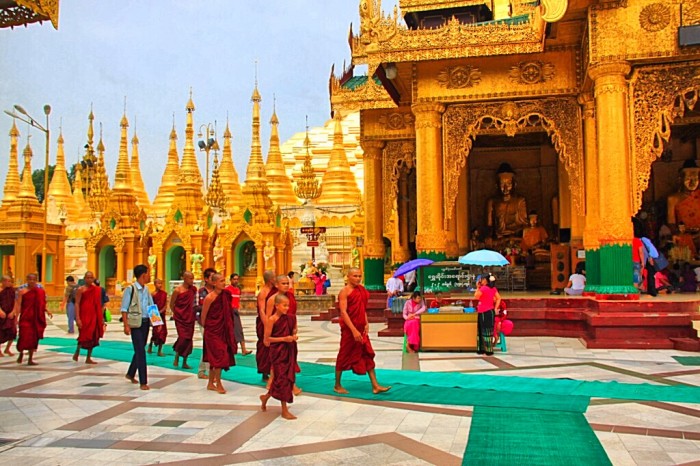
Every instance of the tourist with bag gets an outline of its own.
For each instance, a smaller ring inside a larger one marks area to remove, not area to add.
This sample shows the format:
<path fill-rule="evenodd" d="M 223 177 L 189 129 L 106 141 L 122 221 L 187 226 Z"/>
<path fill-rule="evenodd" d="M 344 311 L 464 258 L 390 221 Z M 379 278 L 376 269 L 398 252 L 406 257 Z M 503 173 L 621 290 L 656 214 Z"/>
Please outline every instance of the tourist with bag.
<path fill-rule="evenodd" d="M 153 305 L 153 299 L 145 284 L 149 281 L 148 265 L 140 264 L 133 268 L 135 282 L 129 287 L 124 290 L 121 306 L 121 312 L 124 325 L 124 333 L 131 336 L 134 353 L 131 363 L 125 377 L 134 384 L 139 383 L 141 391 L 150 389 L 147 383 L 147 367 L 145 346 L 149 330 L 150 322 L 148 314 L 148 308 Z M 138 383 L 135 378 L 137 370 L 139 378 Z"/>

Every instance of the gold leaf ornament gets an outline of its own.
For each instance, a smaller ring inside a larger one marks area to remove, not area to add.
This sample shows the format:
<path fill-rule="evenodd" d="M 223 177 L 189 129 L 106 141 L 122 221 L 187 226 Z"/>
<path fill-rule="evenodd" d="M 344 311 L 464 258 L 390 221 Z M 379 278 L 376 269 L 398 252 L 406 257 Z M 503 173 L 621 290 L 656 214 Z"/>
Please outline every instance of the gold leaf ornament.
<path fill-rule="evenodd" d="M 640 26 L 648 32 L 657 32 L 663 30 L 669 25 L 671 17 L 670 7 L 660 2 L 645 6 L 640 13 L 639 20 Z"/>
<path fill-rule="evenodd" d="M 478 85 L 481 79 L 481 72 L 475 67 L 466 65 L 468 66 L 459 66 L 447 67 L 440 71 L 437 79 L 441 86 L 450 89 L 456 89 L 472 87 Z"/>

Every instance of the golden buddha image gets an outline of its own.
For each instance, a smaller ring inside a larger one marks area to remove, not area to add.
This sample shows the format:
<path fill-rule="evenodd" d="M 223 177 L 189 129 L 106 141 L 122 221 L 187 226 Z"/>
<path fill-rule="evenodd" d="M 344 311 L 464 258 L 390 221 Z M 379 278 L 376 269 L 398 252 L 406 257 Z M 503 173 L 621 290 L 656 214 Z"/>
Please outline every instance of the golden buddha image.
<path fill-rule="evenodd" d="M 516 185 L 515 174 L 509 163 L 502 163 L 497 172 L 497 184 L 500 192 L 500 196 L 490 199 L 487 204 L 487 224 L 491 229 L 493 237 L 497 239 L 505 239 L 517 237 L 528 224 L 526 202 L 525 198 L 514 193 Z"/>
<path fill-rule="evenodd" d="M 679 191 L 671 195 L 667 198 L 667 224 L 678 224 L 683 223 L 688 231 L 695 231 L 700 230 L 700 191 L 698 190 L 700 169 L 694 159 L 690 159 L 685 161 L 682 167 L 679 171 Z"/>

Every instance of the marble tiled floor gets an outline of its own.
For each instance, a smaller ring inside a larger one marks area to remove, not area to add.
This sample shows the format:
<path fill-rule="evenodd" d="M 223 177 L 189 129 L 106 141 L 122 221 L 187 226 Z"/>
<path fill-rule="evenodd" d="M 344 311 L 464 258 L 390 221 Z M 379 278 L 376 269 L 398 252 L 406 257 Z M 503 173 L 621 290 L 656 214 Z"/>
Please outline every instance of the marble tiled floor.
<path fill-rule="evenodd" d="M 0 464 L 23 465 L 73 465 L 186 464 L 199 465 L 240 464 L 361 464 L 366 465 L 461 464 L 471 424 L 472 408 L 349 399 L 305 393 L 290 406 L 299 419 L 285 422 L 279 415 L 279 403 L 272 401 L 266 413 L 259 410 L 261 388 L 227 382 L 228 393 L 222 396 L 205 390 L 205 382 L 183 372 L 155 367 L 148 368 L 151 391 L 143 392 L 123 379 L 127 364 L 100 359 L 96 367 L 73 362 L 68 355 L 47 351 L 44 344 L 37 356 L 38 367 L 17 366 L 13 357 L 0 358 Z M 408 356 L 401 352 L 401 338 L 376 338 L 380 325 L 372 327 L 377 366 L 386 369 L 418 368 L 423 371 L 479 373 L 635 383 L 700 385 L 700 367 L 679 365 L 671 356 L 699 354 L 665 350 L 588 350 L 576 339 L 534 337 L 508 338 L 508 353 L 485 358 L 469 353 L 424 353 Z M 700 465 L 700 398 L 697 404 L 594 399 L 585 415 L 614 465 L 658 465 L 675 464 Z M 339 341 L 337 325 L 325 322 L 312 322 L 307 315 L 300 319 L 300 360 L 333 364 Z M 50 324 L 46 336 L 66 337 L 65 317 L 58 314 Z M 119 323 L 110 323 L 106 339 L 126 341 Z M 254 318 L 243 317 L 246 333 L 253 348 Z"/>

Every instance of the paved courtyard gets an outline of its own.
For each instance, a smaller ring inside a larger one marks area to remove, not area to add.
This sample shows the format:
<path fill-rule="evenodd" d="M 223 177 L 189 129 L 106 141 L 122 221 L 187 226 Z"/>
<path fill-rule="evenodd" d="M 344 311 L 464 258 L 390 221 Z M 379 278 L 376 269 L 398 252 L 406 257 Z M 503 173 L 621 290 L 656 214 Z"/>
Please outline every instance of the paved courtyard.
<path fill-rule="evenodd" d="M 264 392 L 261 387 L 224 381 L 229 393 L 222 395 L 205 390 L 205 382 L 188 373 L 160 367 L 149 367 L 150 391 L 145 392 L 124 380 L 127 364 L 97 356 L 97 367 L 73 362 L 69 355 L 52 351 L 43 343 L 37 356 L 38 367 L 18 366 L 12 357 L 0 358 L 0 464 L 29 465 L 228 464 L 331 464 L 396 465 L 419 464 L 457 465 L 462 463 L 475 408 L 451 404 L 426 404 L 374 399 L 341 398 L 326 394 L 303 393 L 289 408 L 299 419 L 289 422 L 280 417 L 279 403 L 271 399 L 267 413 L 260 411 L 258 396 Z M 508 353 L 485 357 L 470 353 L 424 353 L 409 355 L 401 352 L 401 338 L 376 338 L 379 323 L 371 328 L 378 369 L 473 373 L 553 379 L 569 379 L 673 386 L 700 385 L 700 366 L 682 366 L 671 356 L 699 356 L 670 350 L 588 350 L 576 339 L 533 337 L 508 338 Z M 700 465 L 700 398 L 691 403 L 593 398 L 584 415 L 613 465 L 656 465 L 677 464 Z M 307 315 L 300 317 L 299 360 L 333 365 L 338 345 L 338 326 L 327 322 L 311 322 Z M 57 315 L 47 328 L 46 337 L 67 337 L 65 316 Z M 111 322 L 105 339 L 127 342 L 118 322 Z M 244 323 L 249 347 L 254 348 L 254 318 L 245 316 Z M 174 324 L 168 321 L 170 345 L 174 340 Z M 172 350 L 168 344 L 165 357 L 171 362 Z M 483 432 L 496 437 L 499 432 Z"/>

